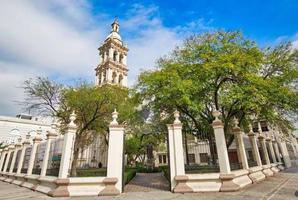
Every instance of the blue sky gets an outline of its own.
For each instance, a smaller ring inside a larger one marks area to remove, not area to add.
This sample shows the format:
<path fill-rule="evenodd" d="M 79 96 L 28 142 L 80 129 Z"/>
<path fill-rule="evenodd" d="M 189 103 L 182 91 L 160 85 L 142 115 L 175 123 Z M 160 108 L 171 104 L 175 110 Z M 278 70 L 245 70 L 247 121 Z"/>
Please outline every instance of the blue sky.
<path fill-rule="evenodd" d="M 120 24 L 120 33 L 124 41 L 129 46 L 128 61 L 129 74 L 128 81 L 130 87 L 134 84 L 140 71 L 154 68 L 156 59 L 166 54 L 177 45 L 181 44 L 184 38 L 194 33 L 200 33 L 217 29 L 234 30 L 241 30 L 248 37 L 256 41 L 262 47 L 274 45 L 287 40 L 292 41 L 294 47 L 298 48 L 298 1 L 291 0 L 269 1 L 232 1 L 228 0 L 222 1 L 217 0 L 159 1 L 130 1 L 110 0 L 106 1 L 68 0 L 49 0 L 45 1 L 31 0 L 22 1 L 14 0 L 2 0 L 0 4 L 0 93 L 0 115 L 9 115 L 13 116 L 19 112 L 23 112 L 22 107 L 14 102 L 23 100 L 22 82 L 30 77 L 45 76 L 65 84 L 73 84 L 79 80 L 94 81 L 94 69 L 99 61 L 97 49 L 110 31 L 110 25 L 114 18 L 118 17 Z"/>
<path fill-rule="evenodd" d="M 249 37 L 258 41 L 261 46 L 269 45 L 275 42 L 279 37 L 290 41 L 296 33 L 298 28 L 298 0 L 255 0 L 245 1 L 241 0 L 237 1 L 233 0 L 193 0 L 183 1 L 179 0 L 171 1 L 166 0 L 160 1 L 149 1 L 145 0 L 141 1 L 129 1 L 129 4 L 124 1 L 111 0 L 109 1 L 93 1 L 93 13 L 96 14 L 100 12 L 108 13 L 112 16 L 117 16 L 121 19 L 125 19 L 127 16 L 124 11 L 129 10 L 132 4 L 138 4 L 147 7 L 154 6 L 158 7 L 158 11 L 155 13 L 161 20 L 164 26 L 172 28 L 179 26 L 184 26 L 199 19 L 204 19 L 204 22 L 215 28 L 223 28 L 227 30 L 241 30 Z"/>

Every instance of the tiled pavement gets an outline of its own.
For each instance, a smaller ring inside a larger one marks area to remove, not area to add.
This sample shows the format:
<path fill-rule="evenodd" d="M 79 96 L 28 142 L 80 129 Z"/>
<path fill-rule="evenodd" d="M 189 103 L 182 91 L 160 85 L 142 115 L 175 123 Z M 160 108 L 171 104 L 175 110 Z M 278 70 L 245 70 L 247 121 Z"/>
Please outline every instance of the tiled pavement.
<path fill-rule="evenodd" d="M 167 191 L 169 190 L 169 186 L 168 182 L 162 173 L 137 173 L 135 177 L 125 186 L 124 191 L 125 192 L 146 192 L 158 190 L 162 190 Z"/>
<path fill-rule="evenodd" d="M 121 200 L 138 200 L 142 199 L 147 200 L 168 200 L 172 199 L 183 200 L 189 199 L 190 200 L 213 200 L 217 199 L 222 200 L 237 200 L 235 199 L 244 200 L 298 200 L 298 167 L 293 169 L 289 169 L 270 178 L 260 183 L 251 185 L 237 192 L 230 192 L 202 193 L 180 194 L 175 194 L 168 191 L 163 191 L 153 187 L 151 191 L 145 192 L 126 192 L 118 196 L 114 197 L 83 197 L 61 198 L 56 198 L 59 200 L 65 199 L 72 200 L 92 200 L 99 199 L 108 200 L 112 199 Z M 0 200 L 23 200 L 27 199 L 36 200 L 53 200 L 54 198 L 49 197 L 37 192 L 34 192 L 25 188 L 3 182 L 0 181 Z"/>

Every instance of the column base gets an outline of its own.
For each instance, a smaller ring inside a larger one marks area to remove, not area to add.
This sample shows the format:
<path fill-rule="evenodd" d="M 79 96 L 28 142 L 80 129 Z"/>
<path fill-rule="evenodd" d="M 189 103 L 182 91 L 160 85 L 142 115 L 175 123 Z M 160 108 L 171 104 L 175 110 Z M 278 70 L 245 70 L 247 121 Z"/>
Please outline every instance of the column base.
<path fill-rule="evenodd" d="M 229 192 L 238 191 L 240 188 L 240 186 L 233 182 L 233 180 L 235 177 L 235 175 L 231 174 L 220 174 L 220 178 L 222 181 L 222 185 L 220 189 L 220 191 L 225 192 Z"/>
<path fill-rule="evenodd" d="M 263 168 L 263 173 L 264 173 L 266 177 L 270 177 L 274 175 L 273 171 L 270 169 L 272 167 L 269 165 L 264 165 Z"/>
<path fill-rule="evenodd" d="M 57 179 L 55 182 L 55 183 L 57 186 L 57 188 L 48 192 L 48 195 L 52 197 L 67 197 L 71 196 L 69 194 L 68 187 L 69 183 L 69 179 Z"/>
<path fill-rule="evenodd" d="M 257 183 L 262 181 L 265 180 L 266 177 L 262 171 L 264 169 L 260 166 L 256 166 L 258 167 L 253 167 L 249 169 L 249 175 L 248 175 L 250 179 L 251 179 L 253 183 Z"/>
<path fill-rule="evenodd" d="M 118 181 L 118 179 L 116 178 L 105 178 L 103 181 L 103 183 L 107 186 L 97 195 L 100 196 L 115 196 L 120 194 L 120 192 L 115 186 L 115 185 Z"/>
<path fill-rule="evenodd" d="M 177 183 L 177 184 L 174 189 L 173 192 L 176 193 L 192 193 L 193 191 L 193 189 L 189 187 L 186 183 L 188 181 L 188 177 L 186 176 L 181 175 L 179 176 L 175 176 L 175 180 Z"/>

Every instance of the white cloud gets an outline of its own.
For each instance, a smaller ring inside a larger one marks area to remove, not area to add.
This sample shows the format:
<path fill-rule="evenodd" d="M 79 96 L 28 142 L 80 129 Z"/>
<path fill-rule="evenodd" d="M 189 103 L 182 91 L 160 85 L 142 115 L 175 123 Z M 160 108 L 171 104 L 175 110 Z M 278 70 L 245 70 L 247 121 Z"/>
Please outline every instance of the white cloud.
<path fill-rule="evenodd" d="M 108 13 L 93 14 L 91 5 L 86 0 L 68 0 L 28 1 L 6 0 L 1 2 L 0 13 L 0 94 L 3 98 L 0 99 L 0 105 L 1 109 L 0 114 L 13 115 L 21 111 L 20 107 L 15 105 L 14 101 L 23 99 L 22 89 L 16 87 L 29 77 L 40 76 L 48 76 L 53 77 L 60 81 L 65 82 L 71 79 L 87 79 L 94 80 L 94 69 L 98 62 L 98 53 L 97 48 L 104 39 L 109 31 L 112 18 Z M 154 6 L 145 7 L 136 3 L 129 8 L 124 18 L 120 20 L 121 29 L 120 32 L 123 36 L 124 42 L 128 43 L 130 50 L 128 55 L 129 79 L 129 84 L 132 85 L 141 69 L 145 69 L 152 68 L 156 59 L 166 54 L 175 46 L 181 42 L 183 36 L 191 29 L 205 29 L 210 24 L 204 25 L 204 21 L 200 19 L 196 22 L 191 22 L 184 27 L 168 28 L 164 26 L 161 20 L 158 16 L 158 7 Z"/>

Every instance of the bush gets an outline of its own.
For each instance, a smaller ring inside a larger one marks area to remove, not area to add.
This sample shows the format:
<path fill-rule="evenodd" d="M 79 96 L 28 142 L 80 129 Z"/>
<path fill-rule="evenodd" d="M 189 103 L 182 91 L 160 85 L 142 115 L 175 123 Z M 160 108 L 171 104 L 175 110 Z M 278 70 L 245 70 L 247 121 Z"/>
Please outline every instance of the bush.
<path fill-rule="evenodd" d="M 135 176 L 137 171 L 135 168 L 126 168 L 124 174 L 124 180 L 123 180 L 125 185 L 129 183 Z"/>
<path fill-rule="evenodd" d="M 87 169 L 77 169 L 77 177 L 91 177 L 106 176 L 107 172 L 107 169 L 105 168 L 91 168 Z"/>

